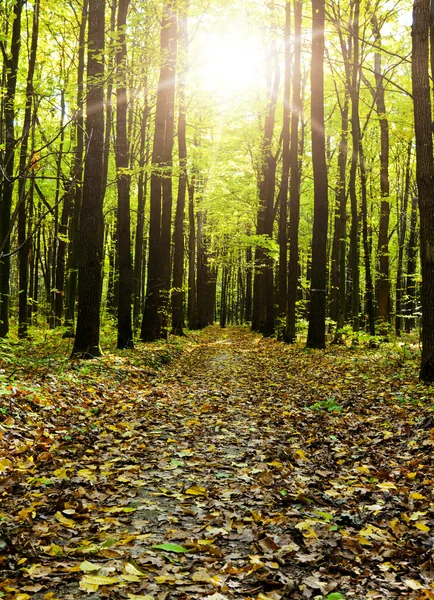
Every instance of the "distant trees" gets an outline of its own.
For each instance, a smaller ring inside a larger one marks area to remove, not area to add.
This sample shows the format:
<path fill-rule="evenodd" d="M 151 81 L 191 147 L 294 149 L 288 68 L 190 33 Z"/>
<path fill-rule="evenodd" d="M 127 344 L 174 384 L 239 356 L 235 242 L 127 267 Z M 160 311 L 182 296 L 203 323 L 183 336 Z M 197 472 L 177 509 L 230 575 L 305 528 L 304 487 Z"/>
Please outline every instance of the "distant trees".
<path fill-rule="evenodd" d="M 393 321 L 398 336 L 417 326 L 420 299 L 425 312 L 430 299 L 429 234 L 431 227 L 427 175 L 430 167 L 428 122 L 420 123 L 430 97 L 421 78 L 430 42 L 417 20 L 425 0 L 415 0 L 412 71 L 414 108 L 410 93 L 410 35 L 396 15 L 378 4 L 314 0 L 312 17 L 303 11 L 302 0 L 286 0 L 281 6 L 268 2 L 245 9 L 244 2 L 214 3 L 213 12 L 200 0 L 115 1 L 106 15 L 102 0 L 71 0 L 39 12 L 39 1 L 8 0 L 0 14 L 0 337 L 8 334 L 11 325 L 24 337 L 32 323 L 64 328 L 65 335 L 75 335 L 74 356 L 98 356 L 101 319 L 117 320 L 118 348 L 132 347 L 135 334 L 146 342 L 220 321 L 222 325 L 248 322 L 254 330 L 292 342 L 307 328 L 307 346 L 322 348 L 328 339 L 343 343 L 348 333 L 355 344 L 363 331 L 388 336 Z M 238 40 L 222 73 L 233 78 L 218 84 L 219 68 L 206 66 L 208 52 L 223 61 L 234 15 Z M 250 32 L 256 32 L 252 53 L 257 49 L 255 81 L 241 85 L 250 57 L 241 66 L 235 63 L 249 43 Z M 429 380 L 431 316 L 423 315 L 423 377 Z M 187 42 L 187 21 L 194 23 L 194 33 Z M 419 203 L 421 255 L 419 250 Z"/>

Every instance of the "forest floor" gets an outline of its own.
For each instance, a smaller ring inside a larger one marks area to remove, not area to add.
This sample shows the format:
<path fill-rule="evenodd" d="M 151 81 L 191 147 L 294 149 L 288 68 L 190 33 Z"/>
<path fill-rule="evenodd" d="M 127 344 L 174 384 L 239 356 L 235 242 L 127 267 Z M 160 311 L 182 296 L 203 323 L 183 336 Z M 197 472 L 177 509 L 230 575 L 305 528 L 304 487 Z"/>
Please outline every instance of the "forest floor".
<path fill-rule="evenodd" d="M 17 600 L 116 599 L 134 600 L 195 599 L 383 599 L 388 598 L 434 599 L 434 389 L 417 383 L 418 348 L 387 343 L 375 348 L 330 347 L 325 351 L 310 351 L 251 334 L 246 328 L 211 328 L 165 344 L 139 345 L 134 352 L 112 352 L 95 361 L 70 362 L 65 341 L 23 345 L 3 342 L 0 361 L 0 597 Z"/>

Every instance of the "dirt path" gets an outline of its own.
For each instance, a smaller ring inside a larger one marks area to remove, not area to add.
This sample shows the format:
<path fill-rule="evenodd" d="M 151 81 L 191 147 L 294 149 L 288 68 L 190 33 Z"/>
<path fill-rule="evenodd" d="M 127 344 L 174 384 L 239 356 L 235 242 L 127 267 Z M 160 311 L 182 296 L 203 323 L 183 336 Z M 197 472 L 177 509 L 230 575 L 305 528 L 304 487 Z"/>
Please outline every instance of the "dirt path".
<path fill-rule="evenodd" d="M 17 458 L 2 484 L 4 504 L 1 508 L 0 547 L 4 553 L 1 590 L 6 598 L 44 600 L 89 598 L 150 599 L 181 598 L 236 599 L 327 598 L 434 598 L 432 553 L 434 524 L 432 449 L 434 442 L 434 413 L 422 403 L 404 404 L 398 399 L 424 391 L 405 373 L 395 382 L 384 370 L 377 374 L 379 357 L 349 354 L 348 349 L 309 353 L 261 338 L 239 327 L 223 331 L 212 327 L 187 343 L 179 357 L 156 376 L 111 383 L 96 379 L 87 392 L 87 402 L 69 414 L 45 406 L 48 424 L 38 440 L 48 440 L 30 460 L 29 453 Z"/>

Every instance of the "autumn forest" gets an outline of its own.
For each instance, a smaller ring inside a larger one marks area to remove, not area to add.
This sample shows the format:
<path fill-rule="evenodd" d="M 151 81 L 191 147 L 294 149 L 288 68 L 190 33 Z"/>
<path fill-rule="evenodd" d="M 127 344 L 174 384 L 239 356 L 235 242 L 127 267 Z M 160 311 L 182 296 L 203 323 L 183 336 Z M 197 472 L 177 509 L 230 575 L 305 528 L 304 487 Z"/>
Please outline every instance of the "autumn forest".
<path fill-rule="evenodd" d="M 254 600 L 382 598 L 433 599 L 434 468 L 430 457 L 434 443 L 434 170 L 433 126 L 434 16 L 427 0 L 130 0 L 4 0 L 0 4 L 0 456 L 0 598 L 50 600 L 90 598 Z"/>

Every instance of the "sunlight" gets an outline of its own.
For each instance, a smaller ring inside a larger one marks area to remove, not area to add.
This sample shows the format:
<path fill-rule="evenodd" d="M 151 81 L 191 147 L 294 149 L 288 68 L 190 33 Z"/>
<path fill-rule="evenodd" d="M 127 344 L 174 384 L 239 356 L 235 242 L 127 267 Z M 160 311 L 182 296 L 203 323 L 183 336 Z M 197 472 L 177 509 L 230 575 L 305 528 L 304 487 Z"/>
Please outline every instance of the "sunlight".
<path fill-rule="evenodd" d="M 238 23 L 232 23 L 225 32 L 217 33 L 212 33 L 203 41 L 198 62 L 198 74 L 205 87 L 209 90 L 224 98 L 240 92 L 253 89 L 263 84 L 262 66 L 263 62 L 263 56 L 260 39 Z"/>

